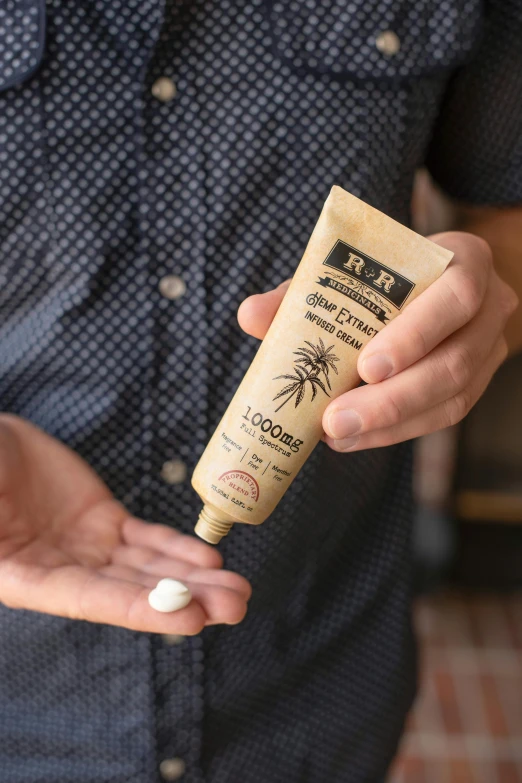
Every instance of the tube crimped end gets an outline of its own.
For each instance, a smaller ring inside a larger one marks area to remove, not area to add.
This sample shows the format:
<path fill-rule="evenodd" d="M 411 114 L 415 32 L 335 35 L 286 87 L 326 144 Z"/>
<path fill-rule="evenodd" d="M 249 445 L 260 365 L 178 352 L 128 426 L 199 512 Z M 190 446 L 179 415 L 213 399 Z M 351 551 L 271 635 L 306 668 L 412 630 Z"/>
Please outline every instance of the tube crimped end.
<path fill-rule="evenodd" d="M 216 514 L 216 510 L 205 505 L 201 511 L 195 527 L 195 534 L 207 542 L 214 545 L 219 543 L 223 537 L 227 535 L 235 522 L 221 518 Z"/>

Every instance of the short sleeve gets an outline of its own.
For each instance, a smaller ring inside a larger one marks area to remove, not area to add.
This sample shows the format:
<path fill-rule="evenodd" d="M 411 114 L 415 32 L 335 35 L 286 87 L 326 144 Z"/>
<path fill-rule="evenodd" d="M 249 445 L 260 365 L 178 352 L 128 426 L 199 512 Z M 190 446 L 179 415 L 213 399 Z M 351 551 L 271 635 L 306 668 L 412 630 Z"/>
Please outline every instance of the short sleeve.
<path fill-rule="evenodd" d="M 483 35 L 472 60 L 452 76 L 445 94 L 427 153 L 426 164 L 436 182 L 452 197 L 472 204 L 501 205 L 522 203 L 522 0 L 490 0 L 486 3 Z"/>

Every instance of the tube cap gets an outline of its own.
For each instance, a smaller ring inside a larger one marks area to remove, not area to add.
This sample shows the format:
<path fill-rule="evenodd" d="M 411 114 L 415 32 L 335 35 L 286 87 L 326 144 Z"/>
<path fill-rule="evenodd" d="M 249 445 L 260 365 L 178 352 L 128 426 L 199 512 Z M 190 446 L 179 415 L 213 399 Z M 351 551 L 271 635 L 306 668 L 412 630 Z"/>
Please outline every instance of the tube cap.
<path fill-rule="evenodd" d="M 195 533 L 206 542 L 214 545 L 219 543 L 223 537 L 227 535 L 235 522 L 225 518 L 220 518 L 218 510 L 205 505 L 201 511 L 195 527 Z"/>

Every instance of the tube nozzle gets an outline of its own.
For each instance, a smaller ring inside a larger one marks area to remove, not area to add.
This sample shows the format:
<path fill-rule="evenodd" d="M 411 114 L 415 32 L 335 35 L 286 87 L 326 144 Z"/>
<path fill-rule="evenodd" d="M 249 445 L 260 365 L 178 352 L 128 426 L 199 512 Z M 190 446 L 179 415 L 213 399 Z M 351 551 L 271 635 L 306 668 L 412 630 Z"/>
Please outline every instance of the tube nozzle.
<path fill-rule="evenodd" d="M 227 535 L 234 523 L 225 515 L 221 516 L 217 508 L 205 504 L 202 509 L 195 527 L 195 533 L 201 538 L 207 542 L 214 545 L 219 543 L 223 537 Z"/>

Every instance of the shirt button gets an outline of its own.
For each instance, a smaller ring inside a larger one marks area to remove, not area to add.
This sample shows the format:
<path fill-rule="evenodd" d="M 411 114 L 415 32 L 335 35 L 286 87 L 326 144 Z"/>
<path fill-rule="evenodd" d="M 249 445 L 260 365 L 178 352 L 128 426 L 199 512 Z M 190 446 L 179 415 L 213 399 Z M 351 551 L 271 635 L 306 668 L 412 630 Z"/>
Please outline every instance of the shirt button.
<path fill-rule="evenodd" d="M 392 31 L 385 31 L 380 33 L 376 39 L 376 47 L 383 54 L 391 56 L 397 54 L 400 48 L 400 38 Z"/>
<path fill-rule="evenodd" d="M 161 762 L 159 767 L 160 774 L 164 781 L 177 781 L 184 775 L 186 768 L 185 762 L 180 758 L 173 758 L 171 759 L 166 759 Z"/>
<path fill-rule="evenodd" d="M 185 639 L 186 637 L 182 635 L 176 634 L 163 634 L 162 637 L 165 643 L 170 646 L 180 645 Z"/>
<path fill-rule="evenodd" d="M 165 77 L 161 77 L 153 83 L 151 90 L 152 95 L 160 101 L 166 103 L 172 100 L 175 96 L 177 91 L 174 82 L 169 78 Z"/>
<path fill-rule="evenodd" d="M 181 483 L 185 480 L 187 473 L 186 465 L 180 460 L 171 460 L 164 463 L 161 471 L 161 475 L 164 481 L 169 484 L 177 484 Z"/>
<path fill-rule="evenodd" d="M 175 275 L 167 275 L 160 280 L 159 285 L 159 290 L 162 295 L 167 298 L 173 300 L 180 298 L 186 292 L 186 284 L 181 278 Z"/>

